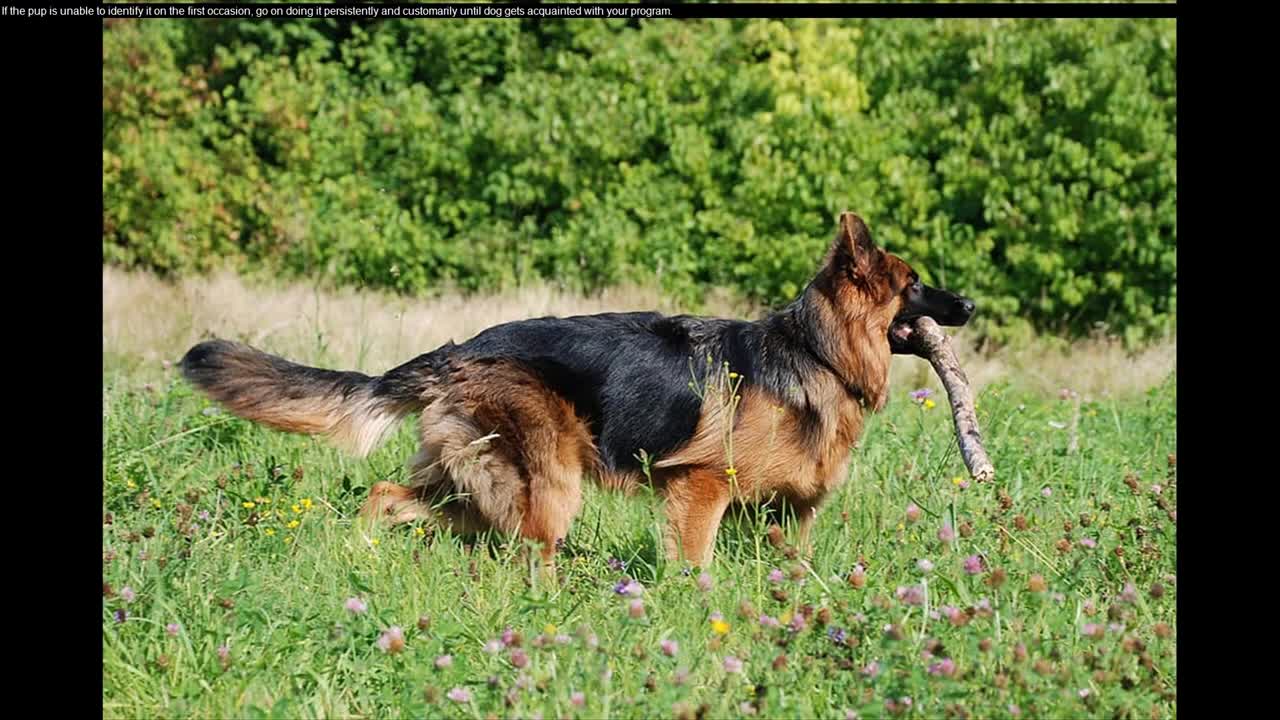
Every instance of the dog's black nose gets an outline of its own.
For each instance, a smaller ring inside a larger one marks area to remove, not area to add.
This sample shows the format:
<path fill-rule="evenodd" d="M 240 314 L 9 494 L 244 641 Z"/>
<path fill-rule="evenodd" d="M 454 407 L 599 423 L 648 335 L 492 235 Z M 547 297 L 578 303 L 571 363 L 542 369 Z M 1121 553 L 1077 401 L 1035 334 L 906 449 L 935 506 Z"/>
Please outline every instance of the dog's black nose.
<path fill-rule="evenodd" d="M 962 311 L 967 315 L 972 315 L 976 308 L 974 301 L 966 298 L 959 299 L 959 305 Z"/>

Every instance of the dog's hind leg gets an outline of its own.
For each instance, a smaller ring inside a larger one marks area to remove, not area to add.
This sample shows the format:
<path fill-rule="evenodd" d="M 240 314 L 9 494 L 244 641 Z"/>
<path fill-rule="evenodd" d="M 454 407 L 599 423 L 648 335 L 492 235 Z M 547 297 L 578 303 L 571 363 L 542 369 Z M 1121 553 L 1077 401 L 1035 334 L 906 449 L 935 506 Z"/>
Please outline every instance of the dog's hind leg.
<path fill-rule="evenodd" d="M 541 574 L 543 579 L 553 585 L 556 581 L 555 556 L 582 504 L 581 486 L 583 469 L 574 449 L 572 439 L 552 438 L 552 448 L 530 448 L 536 450 L 547 450 L 531 469 L 521 520 L 520 536 L 540 544 Z"/>
<path fill-rule="evenodd" d="M 467 518 L 476 518 L 505 535 L 539 543 L 543 579 L 555 579 L 554 557 L 582 503 L 581 483 L 584 470 L 596 462 L 590 431 L 576 415 L 572 405 L 544 385 L 540 378 L 523 367 L 498 363 L 461 367 L 452 379 L 449 394 L 424 410 L 422 417 L 422 449 L 413 464 L 411 483 L 435 493 L 435 488 L 447 489 L 455 498 L 444 509 Z"/>
<path fill-rule="evenodd" d="M 429 506 L 424 502 L 418 489 L 389 482 L 378 482 L 370 490 L 369 496 L 359 514 L 365 520 L 371 522 L 384 521 L 392 525 L 419 519 L 433 518 L 434 514 Z"/>
<path fill-rule="evenodd" d="M 714 543 L 722 517 L 731 499 L 729 484 L 722 472 L 700 468 L 671 478 L 665 488 L 665 511 L 667 516 L 666 551 L 668 559 L 678 562 L 682 557 L 703 568 L 709 567 L 713 558 Z"/>
<path fill-rule="evenodd" d="M 459 535 L 470 535 L 482 533 L 490 528 L 490 524 L 481 513 L 471 506 L 462 498 L 450 497 L 451 489 L 443 487 L 426 488 L 405 486 L 387 482 L 379 482 L 370 490 L 370 494 L 360 512 L 360 517 L 369 522 L 384 522 L 391 526 L 423 519 L 431 528 L 447 530 Z"/>
<path fill-rule="evenodd" d="M 491 526 L 483 515 L 456 494 L 453 480 L 446 472 L 441 462 L 432 459 L 443 450 L 438 435 L 424 434 L 423 447 L 409 463 L 409 486 L 383 481 L 375 484 L 359 514 L 364 520 L 395 525 L 416 520 L 425 520 L 434 528 L 449 530 L 461 536 L 485 532 Z"/>

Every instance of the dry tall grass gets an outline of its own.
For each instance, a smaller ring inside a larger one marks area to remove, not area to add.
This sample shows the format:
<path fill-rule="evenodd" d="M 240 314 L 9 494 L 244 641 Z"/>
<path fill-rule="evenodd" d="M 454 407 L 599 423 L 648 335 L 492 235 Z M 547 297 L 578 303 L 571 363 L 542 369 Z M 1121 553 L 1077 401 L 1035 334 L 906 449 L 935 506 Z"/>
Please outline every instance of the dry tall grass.
<path fill-rule="evenodd" d="M 432 299 L 416 299 L 369 291 L 319 291 L 300 283 L 270 285 L 251 284 L 230 273 L 169 283 L 150 275 L 103 267 L 103 352 L 108 366 L 128 368 L 138 380 L 156 376 L 165 360 L 176 361 L 192 344 L 211 336 L 237 339 L 300 362 L 376 374 L 451 340 L 461 342 L 495 323 L 531 317 L 651 309 L 667 312 L 683 312 L 652 288 L 619 287 L 590 298 L 561 292 L 547 286 L 534 286 L 490 296 L 470 297 L 454 294 Z M 1099 340 L 1082 341 L 1063 351 L 1044 344 L 982 357 L 962 342 L 957 349 L 966 373 L 976 388 L 1001 379 L 1036 391 L 1053 392 L 1065 386 L 1092 397 L 1146 390 L 1176 369 L 1176 337 L 1130 356 L 1118 343 Z M 894 384 L 900 388 L 941 387 L 926 361 L 898 356 L 892 368 Z M 754 317 L 755 311 L 715 293 L 704 312 L 721 316 Z"/>

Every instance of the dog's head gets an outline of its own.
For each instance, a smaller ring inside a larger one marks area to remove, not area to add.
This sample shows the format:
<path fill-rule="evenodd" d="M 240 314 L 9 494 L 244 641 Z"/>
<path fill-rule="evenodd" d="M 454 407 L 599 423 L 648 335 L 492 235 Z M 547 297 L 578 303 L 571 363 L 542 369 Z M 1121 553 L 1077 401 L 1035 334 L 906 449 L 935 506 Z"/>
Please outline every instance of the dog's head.
<path fill-rule="evenodd" d="M 975 302 L 952 292 L 927 286 L 921 282 L 918 274 L 906 261 L 875 246 L 867 226 L 856 214 L 846 212 L 841 214 L 836 238 L 828 257 L 828 268 L 833 280 L 840 287 L 836 295 L 850 317 L 863 319 L 871 329 L 884 329 L 891 352 L 899 354 L 910 354 L 907 344 L 912 332 L 911 322 L 925 315 L 943 326 L 963 326 L 975 313 Z"/>

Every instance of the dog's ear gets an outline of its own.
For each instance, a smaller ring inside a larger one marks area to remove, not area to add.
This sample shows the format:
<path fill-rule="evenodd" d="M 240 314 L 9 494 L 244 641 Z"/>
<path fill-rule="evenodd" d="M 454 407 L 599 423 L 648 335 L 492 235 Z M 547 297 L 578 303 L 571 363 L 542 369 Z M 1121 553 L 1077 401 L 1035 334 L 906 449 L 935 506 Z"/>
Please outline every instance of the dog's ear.
<path fill-rule="evenodd" d="M 877 249 L 873 241 L 869 230 L 863 220 L 853 212 L 845 211 L 839 216 L 838 229 L 833 249 L 837 255 L 842 255 L 851 260 L 853 269 L 860 274 L 864 274 L 870 269 L 877 254 Z"/>

